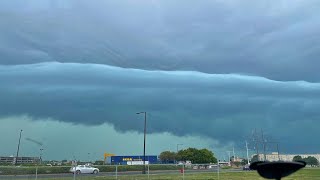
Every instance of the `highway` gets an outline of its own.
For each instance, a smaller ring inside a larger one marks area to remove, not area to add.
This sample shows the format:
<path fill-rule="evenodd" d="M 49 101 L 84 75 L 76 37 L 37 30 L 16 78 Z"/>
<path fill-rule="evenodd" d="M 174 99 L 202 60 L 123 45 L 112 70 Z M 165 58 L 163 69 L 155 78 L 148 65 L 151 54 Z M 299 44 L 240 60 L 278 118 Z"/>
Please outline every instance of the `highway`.
<path fill-rule="evenodd" d="M 40 174 L 38 175 L 38 179 L 45 178 L 52 178 L 56 179 L 58 178 L 73 177 L 73 173 L 63 173 L 59 174 Z M 33 175 L 0 175 L 0 179 L 4 179 L 8 180 L 12 179 L 35 179 L 35 174 L 31 174 Z M 182 173 L 178 170 L 157 170 L 153 171 L 150 171 L 149 174 L 152 175 L 171 174 L 180 174 Z M 99 172 L 101 173 L 95 175 L 91 174 L 82 174 L 76 176 L 87 177 L 91 177 L 114 176 L 117 174 L 114 172 Z M 201 170 L 187 170 L 186 169 L 185 174 L 206 173 L 213 172 L 217 172 L 217 169 L 205 169 Z M 142 171 L 128 171 L 124 172 L 118 172 L 118 176 L 129 175 L 140 175 Z M 237 169 L 226 169 L 228 170 L 223 170 L 223 172 L 240 172 L 243 170 Z"/>

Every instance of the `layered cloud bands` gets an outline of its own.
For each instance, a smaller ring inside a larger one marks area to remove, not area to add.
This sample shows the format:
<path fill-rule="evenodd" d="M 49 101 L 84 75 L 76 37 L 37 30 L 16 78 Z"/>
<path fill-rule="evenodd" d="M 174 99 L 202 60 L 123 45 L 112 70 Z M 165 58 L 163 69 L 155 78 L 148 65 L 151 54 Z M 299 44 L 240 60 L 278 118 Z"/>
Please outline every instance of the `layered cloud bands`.
<path fill-rule="evenodd" d="M 155 133 L 168 132 L 178 136 L 193 135 L 208 137 L 223 142 L 229 142 L 236 141 L 240 137 L 250 134 L 253 128 L 265 128 L 270 135 L 284 143 L 284 147 L 289 149 L 301 143 L 313 151 L 320 146 L 309 141 L 317 131 L 313 126 L 319 126 L 320 84 L 300 81 L 294 82 L 281 82 L 259 77 L 230 74 L 206 74 L 197 72 L 185 71 L 168 72 L 162 71 L 150 71 L 119 68 L 105 65 L 83 64 L 40 63 L 28 65 L 0 66 L 0 115 L 4 117 L 22 115 L 27 115 L 35 119 L 48 118 L 66 122 L 71 122 L 76 124 L 97 125 L 104 123 L 112 124 L 119 131 L 143 131 L 143 117 L 134 113 L 142 111 L 148 112 L 148 133 Z"/>
<path fill-rule="evenodd" d="M 263 0 L 259 1 L 245 0 L 238 1 L 220 0 L 185 1 L 159 0 L 133 0 L 111 1 L 87 0 L 30 0 L 21 2 L 20 0 L 0 0 L 0 64 L 26 64 L 52 61 L 65 62 L 106 64 L 120 67 L 153 70 L 189 70 L 217 74 L 235 73 L 261 76 L 276 80 L 292 81 L 301 80 L 313 82 L 320 82 L 320 76 L 318 72 L 320 45 L 318 47 L 320 26 L 320 2 L 316 0 L 285 0 L 275 1 Z"/>

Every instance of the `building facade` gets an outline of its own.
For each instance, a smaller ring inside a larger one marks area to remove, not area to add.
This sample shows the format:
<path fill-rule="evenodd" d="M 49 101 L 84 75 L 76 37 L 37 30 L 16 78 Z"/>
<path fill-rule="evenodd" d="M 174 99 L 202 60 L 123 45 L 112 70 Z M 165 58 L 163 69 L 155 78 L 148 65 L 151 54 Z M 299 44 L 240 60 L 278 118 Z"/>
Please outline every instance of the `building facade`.
<path fill-rule="evenodd" d="M 320 163 L 320 154 L 279 154 L 276 152 L 274 152 L 270 154 L 266 154 L 266 160 L 269 161 L 292 161 L 295 156 L 301 156 L 302 158 L 306 158 L 310 156 L 313 157 L 315 157 Z M 264 159 L 264 154 L 259 154 L 259 160 L 264 160 L 265 158 Z"/>
<path fill-rule="evenodd" d="M 112 156 L 108 158 L 107 159 L 107 164 L 111 164 L 126 165 L 140 165 L 144 163 L 142 162 L 145 161 L 145 164 L 154 164 L 158 162 L 158 157 L 156 156 L 145 156 L 145 160 L 144 160 L 144 156 Z"/>
<path fill-rule="evenodd" d="M 18 157 L 17 160 L 17 164 L 36 164 L 40 162 L 40 158 L 38 157 Z M 16 160 L 16 157 L 9 156 L 11 157 L 0 156 L 0 163 L 10 163 L 14 164 Z"/>

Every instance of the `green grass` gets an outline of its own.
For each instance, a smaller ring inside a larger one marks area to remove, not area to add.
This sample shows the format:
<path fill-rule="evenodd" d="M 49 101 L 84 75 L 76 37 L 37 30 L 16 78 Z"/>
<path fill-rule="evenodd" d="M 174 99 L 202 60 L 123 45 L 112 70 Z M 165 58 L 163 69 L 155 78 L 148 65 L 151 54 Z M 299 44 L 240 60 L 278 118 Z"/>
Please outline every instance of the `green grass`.
<path fill-rule="evenodd" d="M 224 172 L 220 173 L 219 179 L 222 180 L 262 180 L 265 178 L 261 178 L 255 171 L 246 172 L 248 171 L 244 171 L 242 172 Z M 303 169 L 292 175 L 288 177 L 283 179 L 284 180 L 315 180 L 320 179 L 320 169 Z M 199 173 L 195 174 L 185 174 L 185 180 L 218 180 L 218 174 L 216 173 Z M 182 180 L 182 174 L 178 174 L 166 175 L 150 175 L 150 180 Z M 147 175 L 130 175 L 126 176 L 118 176 L 118 180 L 145 180 L 149 179 Z M 105 177 L 78 177 L 75 179 L 80 180 L 115 180 L 115 176 L 109 176 Z M 56 179 L 63 180 L 71 180 L 74 178 L 52 178 L 48 179 L 40 179 L 43 180 L 52 180 Z"/>
<path fill-rule="evenodd" d="M 19 167 L 11 166 L 0 166 L 0 175 L 18 175 L 35 174 L 37 166 L 23 166 Z M 39 166 L 37 170 L 38 170 L 38 174 L 48 174 L 65 173 L 69 173 L 71 166 L 55 166 L 51 167 L 47 166 Z M 149 166 L 150 170 L 177 170 L 181 169 L 181 166 L 167 165 L 151 165 Z M 117 167 L 118 172 L 129 171 L 142 171 L 143 167 L 144 166 L 138 166 L 122 165 Z M 116 166 L 104 166 L 100 165 L 102 166 L 93 166 L 99 168 L 100 172 L 115 172 L 116 170 Z"/>
<path fill-rule="evenodd" d="M 219 179 L 222 180 L 261 180 L 265 179 L 261 177 L 255 171 L 245 172 L 223 172 L 219 174 Z M 320 169 L 304 169 L 288 177 L 283 179 L 284 180 L 314 180 L 318 179 L 320 180 Z M 185 180 L 218 180 L 218 174 L 216 173 L 200 173 L 198 174 L 186 174 L 185 176 Z M 155 180 L 179 180 L 183 179 L 181 174 L 177 174 L 175 175 L 160 175 L 150 176 L 150 179 Z M 140 175 L 138 176 L 122 176 L 117 179 L 119 180 L 147 180 L 148 178 L 144 176 Z M 96 180 L 109 180 L 116 179 L 113 177 L 103 177 L 99 178 L 94 179 Z"/>
<path fill-rule="evenodd" d="M 34 166 L 24 166 L 20 167 L 8 166 L 3 166 L 1 167 L 0 168 L 0 174 L 3 175 L 22 175 L 31 174 L 35 174 L 36 171 L 36 167 Z M 47 174 L 64 173 L 68 173 L 70 169 L 70 166 L 51 167 L 43 166 L 39 166 L 37 170 L 38 170 L 38 174 Z"/>

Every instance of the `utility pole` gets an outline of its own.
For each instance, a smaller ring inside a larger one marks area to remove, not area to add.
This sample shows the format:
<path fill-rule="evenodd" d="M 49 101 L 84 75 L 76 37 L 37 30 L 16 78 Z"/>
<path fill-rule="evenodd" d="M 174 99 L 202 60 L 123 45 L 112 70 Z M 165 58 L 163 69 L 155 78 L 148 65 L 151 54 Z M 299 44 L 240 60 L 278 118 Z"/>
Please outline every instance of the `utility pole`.
<path fill-rule="evenodd" d="M 36 144 L 36 145 L 40 146 L 40 151 L 39 162 L 41 165 L 42 161 L 42 151 L 44 150 L 43 147 L 43 143 L 39 141 L 29 138 L 25 138 L 25 140 L 29 141 Z"/>
<path fill-rule="evenodd" d="M 76 170 L 77 162 L 75 155 L 73 155 L 74 162 L 73 163 L 74 169 L 73 174 L 74 172 L 73 176 L 73 180 L 77 180 L 76 179 L 77 170 L 76 172 L 77 168 Z"/>
<path fill-rule="evenodd" d="M 178 155 L 179 149 L 179 145 L 184 145 L 182 144 L 177 144 L 177 150 L 176 154 L 177 152 L 176 156 Z M 175 158 L 175 163 L 177 163 L 176 157 Z"/>
<path fill-rule="evenodd" d="M 249 159 L 249 152 L 248 145 L 247 141 L 245 141 L 246 145 L 247 159 L 247 163 L 250 164 Z"/>
<path fill-rule="evenodd" d="M 233 149 L 233 160 L 235 163 L 235 155 L 234 146 Z"/>
<path fill-rule="evenodd" d="M 18 145 L 16 157 L 15 162 L 15 166 L 17 163 L 17 162 L 19 154 L 20 145 L 21 139 L 21 135 L 23 130 L 21 128 L 20 133 Z"/>
<path fill-rule="evenodd" d="M 256 128 L 255 128 L 253 136 L 253 140 L 255 144 L 256 153 L 257 157 L 258 162 L 260 159 L 258 148 L 258 142 Z"/>
<path fill-rule="evenodd" d="M 278 143 L 277 142 L 277 147 L 278 157 L 279 162 L 280 160 L 279 147 Z"/>
<path fill-rule="evenodd" d="M 229 157 L 228 162 L 229 162 L 229 166 L 231 166 L 231 151 L 227 151 Z"/>
<path fill-rule="evenodd" d="M 146 140 L 146 134 L 147 118 L 147 112 L 139 112 L 135 114 L 144 114 L 144 141 L 143 154 L 143 158 L 144 156 L 143 161 L 143 167 L 144 165 L 143 172 L 141 173 L 146 174 L 146 168 L 145 163 L 146 157 L 145 159 Z"/>
<path fill-rule="evenodd" d="M 146 145 L 146 133 L 147 119 L 147 114 L 148 113 L 144 112 L 145 117 L 144 120 L 144 153 L 143 151 L 144 161 L 143 159 L 144 170 L 143 174 L 146 174 L 146 168 L 145 164 L 146 158 L 145 159 Z"/>
<path fill-rule="evenodd" d="M 40 166 L 42 163 L 42 151 L 45 149 L 41 148 L 40 148 Z"/>
<path fill-rule="evenodd" d="M 264 138 L 263 130 L 261 129 L 262 142 L 263 146 L 264 162 L 265 160 L 266 162 L 266 142 Z"/>

